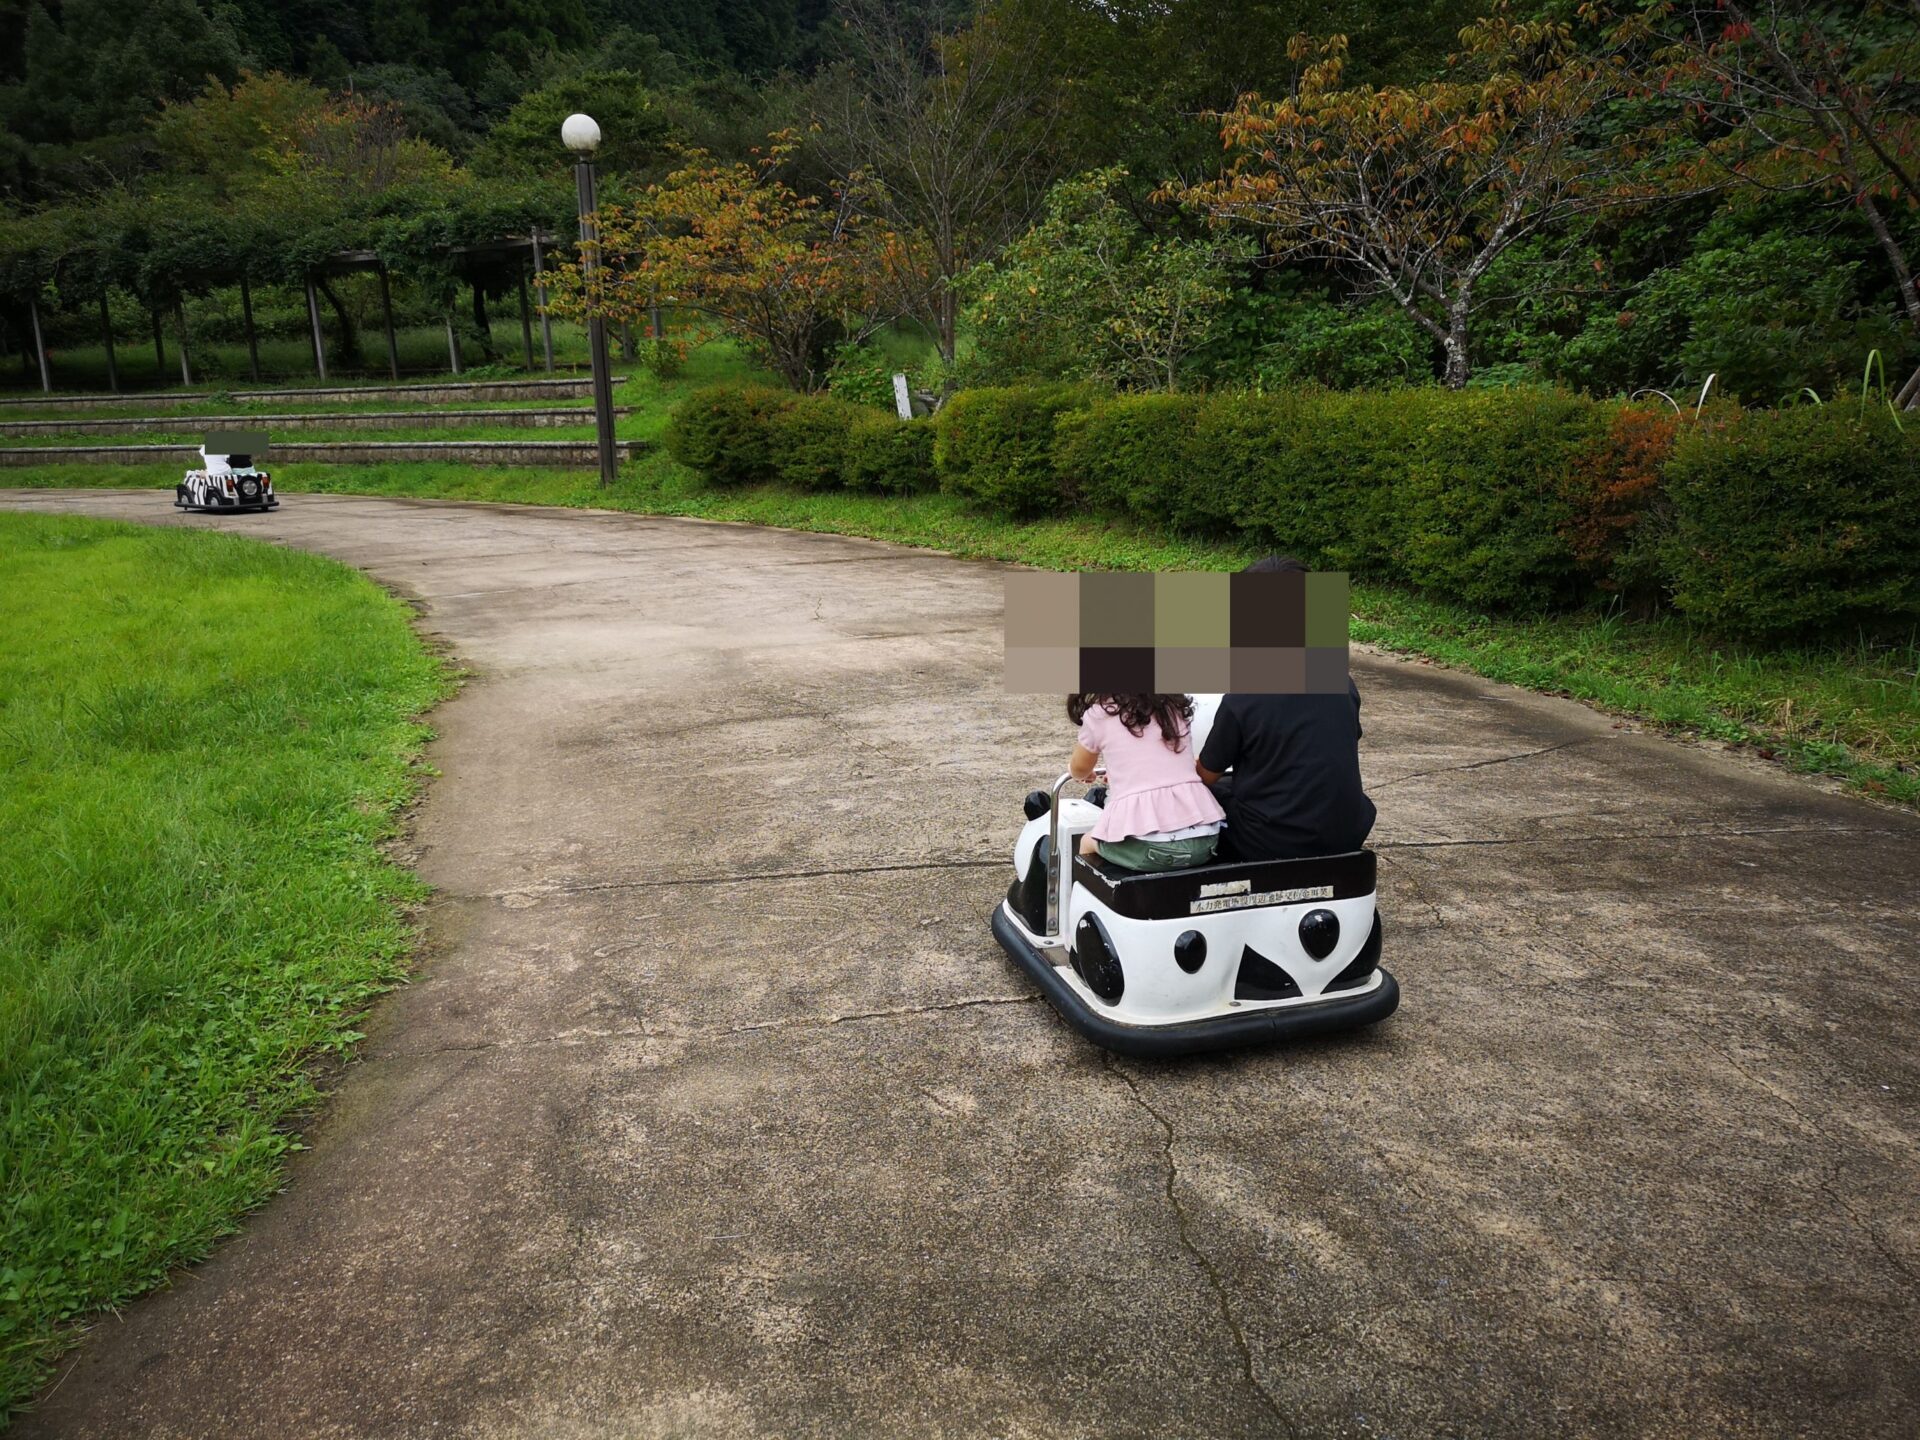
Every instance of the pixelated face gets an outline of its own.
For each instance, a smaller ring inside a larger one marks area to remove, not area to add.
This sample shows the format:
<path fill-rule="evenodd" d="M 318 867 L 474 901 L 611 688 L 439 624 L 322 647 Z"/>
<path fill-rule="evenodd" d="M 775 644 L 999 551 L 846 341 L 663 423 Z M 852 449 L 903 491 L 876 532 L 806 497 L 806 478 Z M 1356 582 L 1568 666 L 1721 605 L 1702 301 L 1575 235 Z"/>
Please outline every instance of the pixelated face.
<path fill-rule="evenodd" d="M 1005 588 L 1005 678 L 1010 693 L 1345 693 L 1348 682 L 1349 583 L 1346 573 L 1284 571 L 1276 573 L 1172 572 L 1021 573 L 1008 576 Z"/>

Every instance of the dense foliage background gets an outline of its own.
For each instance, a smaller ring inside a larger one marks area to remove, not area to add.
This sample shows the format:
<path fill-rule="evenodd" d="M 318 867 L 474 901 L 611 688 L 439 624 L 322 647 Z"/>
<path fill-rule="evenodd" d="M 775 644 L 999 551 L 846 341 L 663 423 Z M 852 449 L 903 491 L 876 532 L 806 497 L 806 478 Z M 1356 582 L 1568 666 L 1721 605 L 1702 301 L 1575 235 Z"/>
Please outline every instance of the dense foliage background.
<path fill-rule="evenodd" d="M 1888 257 L 1914 252 L 1915 17 L 1909 4 L 1772 0 L 1754 10 L 1803 40 L 1808 77 L 1863 111 L 1859 157 L 1839 156 L 1822 114 L 1753 113 L 1778 74 L 1749 75 L 1712 44 L 1740 7 L 1637 3 L 1593 22 L 1558 0 L 1490 11 L 1473 0 L 1213 0 L 984 0 L 404 0 L 375 7 L 316 0 L 0 0 L 0 342 L 26 357 L 33 298 L 54 346 L 96 343 L 103 297 L 116 332 L 146 335 L 154 312 L 199 342 L 238 335 L 240 277 L 254 281 L 264 334 L 301 334 L 306 269 L 334 248 L 374 249 L 395 273 L 403 323 L 459 325 L 487 359 L 486 304 L 513 292 L 519 266 L 448 259 L 445 247 L 548 226 L 570 237 L 571 195 L 557 120 L 584 107 L 603 123 L 603 197 L 668 235 L 714 183 L 687 165 L 734 166 L 735 203 L 756 183 L 779 184 L 789 207 L 779 243 L 814 247 L 803 210 L 864 221 L 872 243 L 848 261 L 888 261 L 887 283 L 831 277 L 832 296 L 762 346 L 802 389 L 828 383 L 837 351 L 889 324 L 925 334 L 938 354 L 921 381 L 1094 380 L 1125 386 L 1560 382 L 1594 394 L 1715 389 L 1764 405 L 1857 385 L 1874 351 L 1896 391 L 1920 363 L 1920 303 Z M 1442 286 L 1426 298 L 1387 262 L 1336 243 L 1340 180 L 1378 162 L 1392 137 L 1403 182 L 1528 166 L 1526 211 L 1519 227 L 1423 192 L 1393 243 L 1430 249 Z M 321 276 L 332 343 L 352 365 L 376 298 L 368 276 Z M 630 313 L 654 316 L 664 282 L 698 315 L 702 275 L 636 253 Z M 1331 147 L 1318 174 L 1266 163 L 1304 125 Z M 737 247 L 706 259 L 784 274 Z M 671 220 L 648 187 L 681 176 Z M 861 357 L 839 356 L 856 385 Z"/>

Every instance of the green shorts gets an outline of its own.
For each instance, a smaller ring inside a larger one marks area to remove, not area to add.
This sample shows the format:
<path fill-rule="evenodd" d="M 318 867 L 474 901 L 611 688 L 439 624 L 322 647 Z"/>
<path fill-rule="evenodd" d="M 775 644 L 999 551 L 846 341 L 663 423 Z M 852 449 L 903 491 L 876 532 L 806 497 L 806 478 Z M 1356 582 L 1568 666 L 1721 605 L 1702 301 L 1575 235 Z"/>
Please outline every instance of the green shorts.
<path fill-rule="evenodd" d="M 1126 869 L 1145 872 L 1189 868 L 1207 863 L 1213 857 L 1219 838 L 1217 833 L 1176 840 L 1148 840 L 1132 837 L 1116 842 L 1097 840 L 1096 845 L 1100 858 Z"/>

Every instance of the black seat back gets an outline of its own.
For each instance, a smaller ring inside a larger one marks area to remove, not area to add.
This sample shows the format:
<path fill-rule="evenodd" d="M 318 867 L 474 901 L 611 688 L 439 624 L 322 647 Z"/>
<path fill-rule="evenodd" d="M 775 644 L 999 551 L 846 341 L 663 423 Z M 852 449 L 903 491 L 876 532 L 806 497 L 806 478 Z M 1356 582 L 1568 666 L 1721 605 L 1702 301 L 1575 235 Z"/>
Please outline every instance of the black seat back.
<path fill-rule="evenodd" d="M 1170 871 L 1142 872 L 1127 870 L 1097 857 L 1075 856 L 1073 878 L 1118 915 L 1145 920 L 1184 918 L 1231 910 L 1361 897 L 1373 893 L 1376 886 L 1376 856 L 1365 849 L 1332 856 L 1225 864 Z"/>

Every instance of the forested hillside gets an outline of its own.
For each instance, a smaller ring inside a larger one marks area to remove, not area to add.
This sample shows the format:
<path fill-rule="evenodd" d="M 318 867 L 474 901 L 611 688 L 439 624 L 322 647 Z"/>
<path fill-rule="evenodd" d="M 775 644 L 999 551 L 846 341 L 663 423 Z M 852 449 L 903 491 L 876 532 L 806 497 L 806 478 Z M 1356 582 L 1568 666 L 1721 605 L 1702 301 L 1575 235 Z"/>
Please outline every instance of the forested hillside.
<path fill-rule="evenodd" d="M 447 248 L 572 224 L 569 177 L 556 126 L 575 109 L 601 121 L 603 197 L 640 227 L 616 265 L 651 320 L 668 279 L 686 317 L 725 318 L 692 257 L 646 251 L 682 239 L 687 205 L 792 202 L 782 242 L 813 244 L 804 216 L 834 216 L 833 245 L 867 232 L 800 325 L 796 364 L 743 334 L 803 389 L 825 383 L 838 354 L 879 328 L 904 324 L 930 339 L 946 367 L 928 383 L 1041 376 L 1126 386 L 1558 382 L 1595 393 L 1702 387 L 1764 405 L 1884 378 L 1910 403 L 1920 347 L 1920 292 L 1914 291 L 1917 14 L 1910 0 L 1626 4 L 1614 12 L 1552 0 L 1490 10 L 1475 0 L 1225 0 L 1171 5 L 1140 0 L 559 0 L 404 0 L 372 6 L 314 0 L 5 0 L 0 6 L 0 340 L 26 360 L 34 305 L 55 348 L 171 325 L 183 340 L 233 340 L 247 279 L 267 334 L 300 334 L 311 275 L 349 363 L 372 302 L 371 280 L 315 272 L 331 252 L 375 251 L 394 276 L 403 321 L 461 326 L 490 359 L 484 306 L 512 291 L 518 271 L 446 263 Z M 707 257 L 735 288 L 757 253 Z"/>

